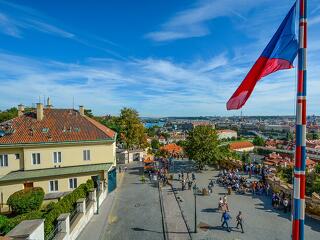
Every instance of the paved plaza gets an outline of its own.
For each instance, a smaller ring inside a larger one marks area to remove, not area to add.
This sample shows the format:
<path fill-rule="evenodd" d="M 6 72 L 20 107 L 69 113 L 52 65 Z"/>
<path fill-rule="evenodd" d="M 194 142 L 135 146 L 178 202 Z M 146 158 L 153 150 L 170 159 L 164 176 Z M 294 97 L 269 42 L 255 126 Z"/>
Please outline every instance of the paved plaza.
<path fill-rule="evenodd" d="M 218 209 L 218 205 L 219 197 L 221 197 L 226 193 L 226 189 L 215 184 L 213 192 L 210 196 L 197 196 L 197 204 L 198 226 L 206 226 L 203 228 L 198 228 L 198 234 L 192 234 L 192 239 L 208 239 L 227 240 L 232 239 L 255 240 L 280 240 L 291 239 L 291 228 L 290 213 L 285 214 L 281 211 L 274 210 L 271 205 L 271 198 L 264 196 L 252 196 L 251 194 L 241 195 L 233 194 L 228 196 L 228 200 L 230 211 L 232 217 L 231 224 L 232 230 L 230 233 L 221 228 L 221 213 Z M 180 203 L 190 229 L 194 231 L 194 196 L 192 190 L 181 191 L 181 183 L 174 180 L 174 187 L 178 189 L 178 196 L 182 196 L 183 202 Z M 305 229 L 305 239 L 320 239 L 320 222 L 307 217 Z M 198 188 L 203 188 L 208 186 L 209 179 L 215 179 L 219 172 L 212 170 L 208 170 L 201 173 L 196 173 L 196 180 Z M 236 215 L 240 209 L 243 213 L 244 217 L 244 228 L 245 232 L 243 235 L 240 230 L 235 228 L 236 222 Z M 180 165 L 175 167 L 181 169 Z M 177 173 L 174 178 L 177 179 Z"/>
<path fill-rule="evenodd" d="M 147 184 L 140 181 L 143 168 L 139 163 L 128 164 L 128 169 L 123 178 L 123 182 L 118 187 L 112 208 L 108 217 L 106 230 L 99 239 L 117 240 L 134 239 L 162 240 L 163 238 L 162 218 L 159 200 L 159 194 L 157 186 L 152 184 L 148 180 Z"/>

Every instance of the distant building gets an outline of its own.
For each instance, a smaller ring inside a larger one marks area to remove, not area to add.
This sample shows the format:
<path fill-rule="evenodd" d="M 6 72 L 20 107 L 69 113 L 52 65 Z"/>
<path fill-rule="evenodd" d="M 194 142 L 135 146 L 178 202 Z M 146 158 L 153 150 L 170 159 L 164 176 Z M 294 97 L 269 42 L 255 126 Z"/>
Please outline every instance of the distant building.
<path fill-rule="evenodd" d="M 145 150 L 143 149 L 135 149 L 127 151 L 128 150 L 122 149 L 117 149 L 116 152 L 116 158 L 117 164 L 124 164 L 136 161 L 143 161 L 144 157 L 147 155 Z M 129 155 L 128 153 L 129 151 Z"/>
<path fill-rule="evenodd" d="M 159 143 L 162 144 L 167 144 L 167 141 L 165 137 L 161 135 L 159 138 Z"/>
<path fill-rule="evenodd" d="M 247 152 L 252 151 L 254 150 L 254 146 L 251 142 L 247 141 L 241 141 L 237 142 L 233 142 L 229 144 L 229 148 L 232 150 L 240 152 Z"/>
<path fill-rule="evenodd" d="M 202 121 L 198 120 L 200 121 L 192 121 L 191 123 L 193 127 L 194 128 L 198 126 L 212 126 L 213 130 L 215 127 L 215 126 L 212 122 L 208 121 Z"/>
<path fill-rule="evenodd" d="M 78 111 L 73 109 L 54 109 L 49 103 L 44 109 L 43 104 L 38 103 L 36 109 L 30 112 L 24 112 L 24 107 L 19 104 L 18 113 L 18 117 L 0 124 L 0 128 L 3 133 L 0 137 L 0 203 L 2 207 L 6 207 L 6 203 L 9 196 L 13 193 L 19 190 L 35 187 L 42 187 L 46 194 L 44 199 L 52 199 L 60 197 L 74 189 L 91 178 L 95 180 L 100 179 L 100 184 L 108 182 L 108 173 L 115 170 L 116 160 L 115 152 L 116 140 L 116 133 L 93 119 L 85 116 L 82 105 Z"/>
<path fill-rule="evenodd" d="M 237 136 L 238 136 L 236 131 L 227 129 L 225 130 L 217 130 L 218 138 L 219 140 L 226 139 L 237 138 Z"/>

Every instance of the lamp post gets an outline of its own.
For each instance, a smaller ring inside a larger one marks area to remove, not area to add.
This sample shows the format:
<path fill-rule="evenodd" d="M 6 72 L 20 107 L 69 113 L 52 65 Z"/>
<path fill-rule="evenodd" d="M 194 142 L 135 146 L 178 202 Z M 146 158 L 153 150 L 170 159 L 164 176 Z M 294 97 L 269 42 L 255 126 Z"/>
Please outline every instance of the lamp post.
<path fill-rule="evenodd" d="M 196 202 L 196 198 L 198 190 L 197 186 L 196 185 L 195 183 L 193 187 L 194 199 L 194 233 L 197 233 L 197 210 L 196 206 L 197 206 Z"/>

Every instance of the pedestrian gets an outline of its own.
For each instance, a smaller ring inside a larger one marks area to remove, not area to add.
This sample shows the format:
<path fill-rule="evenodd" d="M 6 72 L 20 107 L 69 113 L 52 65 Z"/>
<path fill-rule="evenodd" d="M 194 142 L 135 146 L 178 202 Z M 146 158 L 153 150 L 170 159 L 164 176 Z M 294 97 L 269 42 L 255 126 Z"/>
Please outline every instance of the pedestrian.
<path fill-rule="evenodd" d="M 238 229 L 240 225 L 242 233 L 244 233 L 243 226 L 243 218 L 242 213 L 240 210 L 236 218 L 237 223 L 236 228 Z"/>
<path fill-rule="evenodd" d="M 223 203 L 226 204 L 227 202 L 227 197 L 226 193 L 223 197 Z"/>
<path fill-rule="evenodd" d="M 179 182 L 181 180 L 181 176 L 179 172 L 178 177 Z"/>
<path fill-rule="evenodd" d="M 225 224 L 226 225 L 228 232 L 231 232 L 231 228 L 230 228 L 228 223 L 231 218 L 230 214 L 225 210 L 223 214 L 222 215 L 221 219 L 222 225 L 221 225 L 224 229 Z"/>
<path fill-rule="evenodd" d="M 196 178 L 194 173 L 192 173 L 192 179 L 194 182 Z"/>
<path fill-rule="evenodd" d="M 192 185 L 192 181 L 190 179 L 188 182 L 188 190 L 191 190 Z"/>
<path fill-rule="evenodd" d="M 275 207 L 276 201 L 276 195 L 274 192 L 272 195 L 272 207 Z"/>
<path fill-rule="evenodd" d="M 212 192 L 212 187 L 209 183 L 208 185 L 208 190 L 209 196 Z"/>
<path fill-rule="evenodd" d="M 220 197 L 218 206 L 219 210 L 222 210 L 223 205 L 223 201 L 221 197 Z"/>
<path fill-rule="evenodd" d="M 266 195 L 269 196 L 269 193 L 270 187 L 269 183 L 266 183 Z"/>
<path fill-rule="evenodd" d="M 287 198 L 286 197 L 283 201 L 284 211 L 284 213 L 287 213 L 288 209 L 289 202 Z"/>

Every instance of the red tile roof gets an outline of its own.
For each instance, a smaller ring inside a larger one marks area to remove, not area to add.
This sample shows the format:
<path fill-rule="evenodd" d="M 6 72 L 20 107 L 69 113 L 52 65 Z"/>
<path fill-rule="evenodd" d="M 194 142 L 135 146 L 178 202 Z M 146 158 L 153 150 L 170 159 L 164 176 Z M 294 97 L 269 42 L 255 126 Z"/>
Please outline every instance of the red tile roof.
<path fill-rule="evenodd" d="M 231 147 L 229 148 L 233 150 L 238 149 L 247 148 L 254 147 L 254 146 L 251 142 L 247 141 L 243 141 L 241 142 L 234 142 L 230 143 L 229 147 Z"/>
<path fill-rule="evenodd" d="M 19 144 L 42 143 L 65 142 L 83 141 L 106 140 L 114 139 L 116 133 L 93 119 L 86 116 L 81 116 L 78 111 L 71 109 L 44 109 L 44 117 L 41 121 L 37 121 L 35 112 L 30 112 L 0 124 L 0 130 L 6 130 L 6 132 L 12 132 L 0 138 L 0 144 Z"/>
<path fill-rule="evenodd" d="M 161 148 L 161 149 L 170 153 L 178 153 L 182 152 L 182 147 L 181 147 L 174 143 L 170 144 L 168 144 L 162 147 Z"/>

